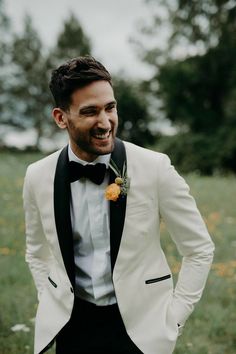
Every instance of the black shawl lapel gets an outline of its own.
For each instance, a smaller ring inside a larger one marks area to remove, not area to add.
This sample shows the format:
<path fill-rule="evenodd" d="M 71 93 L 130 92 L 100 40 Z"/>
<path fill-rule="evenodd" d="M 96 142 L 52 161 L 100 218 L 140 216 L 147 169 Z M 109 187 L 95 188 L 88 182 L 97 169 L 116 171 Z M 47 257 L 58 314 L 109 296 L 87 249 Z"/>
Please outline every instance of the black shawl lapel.
<path fill-rule="evenodd" d="M 125 217 L 127 196 L 122 196 L 115 202 L 110 200 L 110 241 L 111 263 L 112 272 L 113 271 L 120 245 L 124 225 Z M 122 171 L 124 163 L 127 164 L 125 147 L 123 142 L 119 139 L 115 139 L 115 145 L 114 150 L 111 155 L 111 158 L 115 163 L 119 169 L 119 171 Z M 113 171 L 110 168 L 110 174 L 109 183 L 113 183 L 116 177 Z"/>
<path fill-rule="evenodd" d="M 73 243 L 72 229 L 71 225 L 70 208 L 70 201 L 71 197 L 70 186 L 68 175 L 68 165 L 69 161 L 68 156 L 68 146 L 66 146 L 61 152 L 59 156 L 56 168 L 54 183 L 54 207 L 56 227 L 61 251 L 67 273 L 73 286 L 75 282 L 75 277 Z"/>

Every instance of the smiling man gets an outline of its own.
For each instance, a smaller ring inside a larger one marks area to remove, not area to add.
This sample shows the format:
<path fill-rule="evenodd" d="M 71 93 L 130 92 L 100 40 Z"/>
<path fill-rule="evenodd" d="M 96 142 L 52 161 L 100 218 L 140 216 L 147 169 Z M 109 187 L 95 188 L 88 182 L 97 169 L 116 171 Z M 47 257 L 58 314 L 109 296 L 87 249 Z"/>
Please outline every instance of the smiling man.
<path fill-rule="evenodd" d="M 182 332 L 185 323 L 202 294 L 212 260 L 214 247 L 200 214 L 185 182 L 176 172 L 166 155 L 148 150 L 116 138 L 118 122 L 117 107 L 110 75 L 103 65 L 90 56 L 73 58 L 53 71 L 50 86 L 55 102 L 52 114 L 58 127 L 67 130 L 70 143 L 61 150 L 29 166 L 26 173 L 23 196 L 26 219 L 26 259 L 32 272 L 38 292 L 39 302 L 35 327 L 35 354 L 43 353 L 56 341 L 56 354 L 169 354 L 173 352 L 178 335 Z M 173 286 L 172 275 L 160 244 L 160 221 L 162 217 L 182 258 L 182 264 L 177 283 Z"/>

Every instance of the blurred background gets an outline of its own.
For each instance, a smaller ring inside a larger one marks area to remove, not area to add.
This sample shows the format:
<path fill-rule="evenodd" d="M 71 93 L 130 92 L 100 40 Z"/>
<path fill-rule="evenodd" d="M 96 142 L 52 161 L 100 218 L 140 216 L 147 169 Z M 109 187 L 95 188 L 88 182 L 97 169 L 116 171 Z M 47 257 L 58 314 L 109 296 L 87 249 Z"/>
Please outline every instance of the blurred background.
<path fill-rule="evenodd" d="M 48 0 L 0 0 L 0 188 L 1 192 L 0 217 L 0 285 L 0 354 L 32 353 L 33 323 L 37 301 L 33 283 L 24 261 L 24 220 L 21 197 L 22 184 L 27 165 L 67 143 L 67 135 L 59 132 L 51 117 L 53 103 L 48 86 L 51 70 L 70 58 L 80 55 L 90 54 L 103 63 L 112 74 L 119 115 L 119 137 L 145 147 L 168 154 L 179 172 L 185 176 L 216 245 L 215 261 L 202 302 L 191 318 L 183 336 L 179 340 L 175 354 L 236 354 L 236 261 L 235 257 L 236 245 L 235 233 L 236 217 L 236 0 L 121 0 L 117 1 L 103 0 Z M 163 245 L 169 256 L 169 261 L 174 273 L 178 272 L 180 261 L 176 250 L 170 241 L 164 225 L 162 225 Z"/>
<path fill-rule="evenodd" d="M 236 17 L 235 1 L 230 0 L 181 1 L 139 0 L 112 2 L 108 0 L 95 1 L 56 1 L 0 0 L 0 88 L 1 92 L 0 107 L 0 146 L 47 151 L 53 150 L 65 142 L 52 121 L 50 113 L 52 106 L 51 96 L 48 87 L 51 70 L 69 58 L 90 53 L 103 62 L 114 77 L 115 90 L 119 105 L 120 126 L 119 135 L 123 138 L 143 146 L 153 146 L 170 155 L 174 164 L 184 172 L 196 171 L 209 175 L 220 172 L 236 172 Z"/>

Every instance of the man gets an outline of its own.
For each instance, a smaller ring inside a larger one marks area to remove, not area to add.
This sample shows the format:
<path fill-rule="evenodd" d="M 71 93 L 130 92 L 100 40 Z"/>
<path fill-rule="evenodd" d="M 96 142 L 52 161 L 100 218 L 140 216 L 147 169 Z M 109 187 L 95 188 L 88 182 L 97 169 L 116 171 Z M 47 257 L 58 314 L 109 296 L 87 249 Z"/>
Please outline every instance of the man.
<path fill-rule="evenodd" d="M 55 107 L 52 114 L 59 128 L 68 130 L 69 146 L 29 166 L 26 174 L 24 188 L 24 204 L 26 215 L 26 258 L 33 275 L 39 298 L 35 329 L 35 354 L 45 352 L 55 339 L 57 354 L 138 354 L 172 354 L 176 339 L 202 293 L 212 260 L 214 247 L 193 199 L 189 194 L 188 186 L 171 165 L 166 155 L 148 150 L 120 140 L 116 138 L 118 119 L 115 99 L 110 76 L 104 66 L 91 57 L 79 57 L 69 61 L 53 72 L 50 84 L 50 88 L 55 100 Z M 160 221 L 162 217 L 183 259 L 177 283 L 174 289 L 170 270 L 160 244 Z"/>

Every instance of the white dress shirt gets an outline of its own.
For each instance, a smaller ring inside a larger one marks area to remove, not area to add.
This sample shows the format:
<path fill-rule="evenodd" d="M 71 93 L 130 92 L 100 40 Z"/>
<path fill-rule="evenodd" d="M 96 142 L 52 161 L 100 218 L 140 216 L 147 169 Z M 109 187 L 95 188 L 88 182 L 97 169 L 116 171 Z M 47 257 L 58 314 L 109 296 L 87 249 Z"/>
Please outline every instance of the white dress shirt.
<path fill-rule="evenodd" d="M 109 214 L 109 203 L 105 198 L 104 194 L 108 181 L 108 172 L 102 184 L 98 185 L 92 182 L 88 179 L 83 178 L 75 182 L 71 183 L 71 195 L 72 195 L 70 208 L 74 245 L 74 254 L 76 274 L 75 279 L 75 294 L 80 298 L 98 305 L 103 306 L 112 304 L 116 302 L 111 273 L 110 252 L 110 237 Z M 89 163 L 78 158 L 73 152 L 70 145 L 68 151 L 70 161 L 78 162 L 84 165 Z M 90 164 L 101 163 L 105 163 L 108 169 L 110 154 L 100 156 Z"/>

